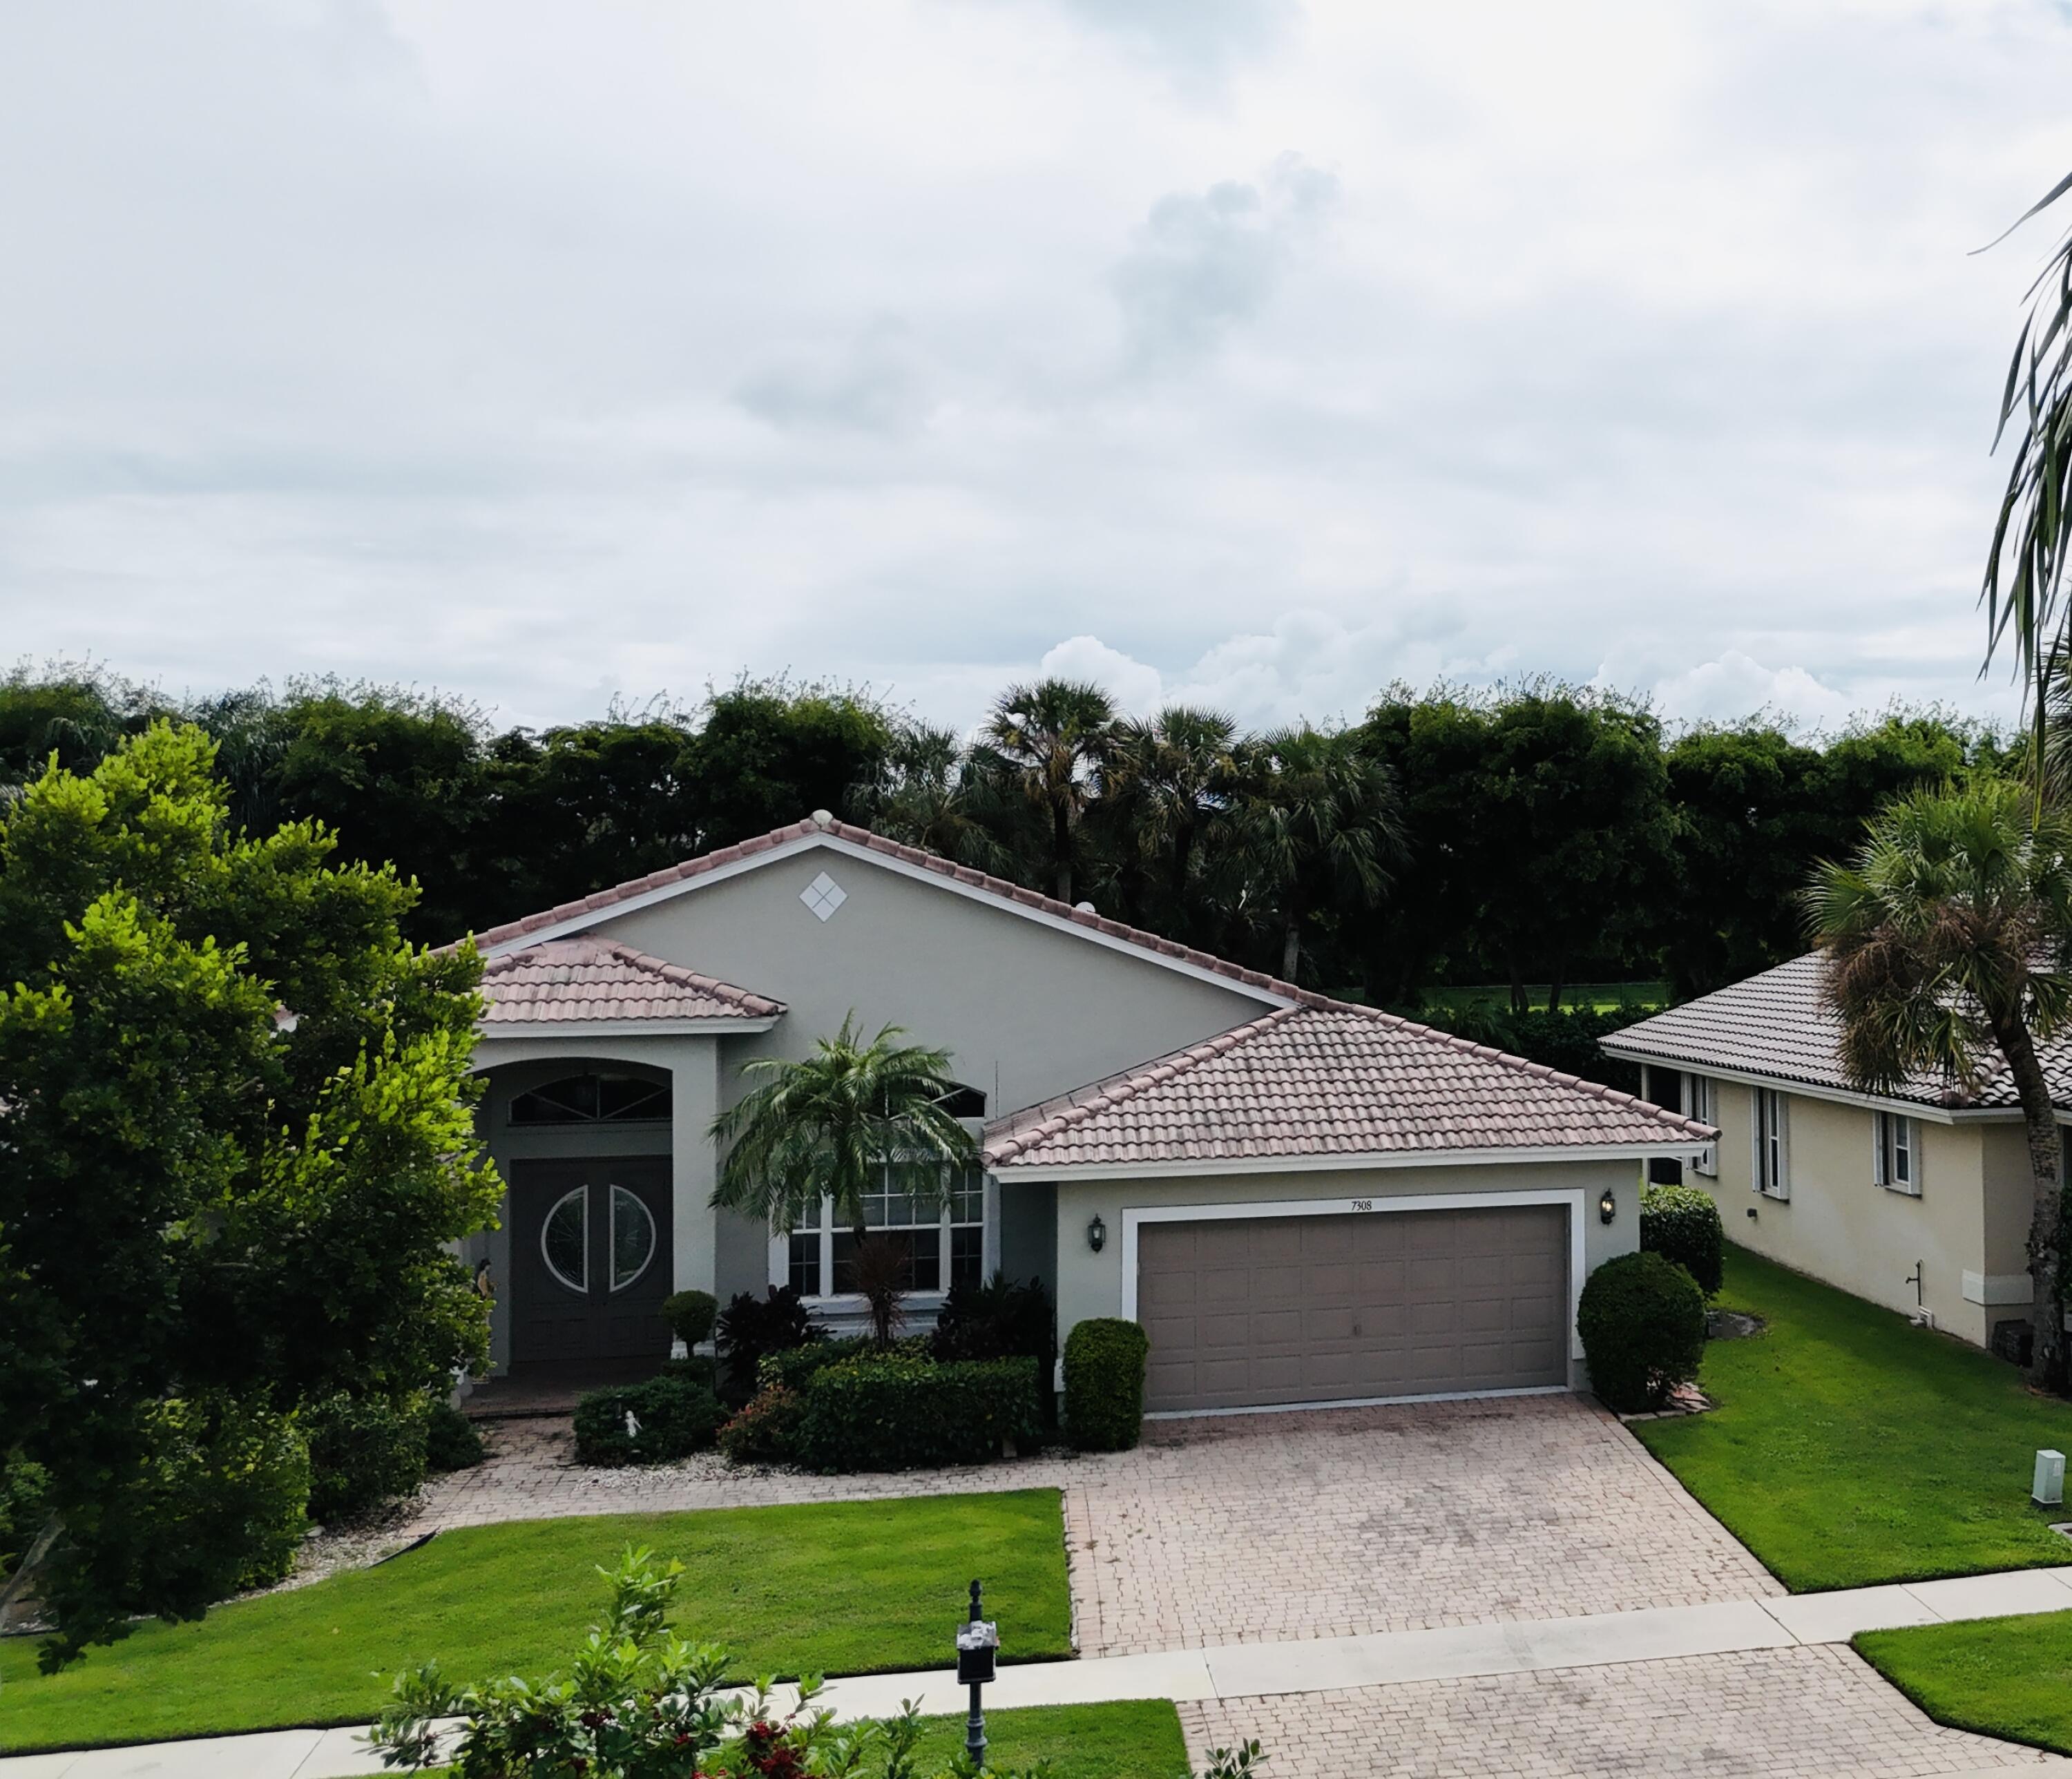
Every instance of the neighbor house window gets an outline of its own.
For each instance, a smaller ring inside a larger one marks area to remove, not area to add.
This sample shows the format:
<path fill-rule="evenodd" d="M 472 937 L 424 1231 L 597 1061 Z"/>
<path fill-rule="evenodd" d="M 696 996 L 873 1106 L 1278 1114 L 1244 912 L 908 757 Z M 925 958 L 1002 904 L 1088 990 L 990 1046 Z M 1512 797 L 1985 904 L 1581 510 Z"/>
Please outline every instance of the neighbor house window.
<path fill-rule="evenodd" d="M 933 1162 L 892 1163 L 884 1169 L 878 1189 L 864 1196 L 865 1231 L 894 1243 L 903 1255 L 902 1281 L 907 1290 L 921 1292 L 946 1292 L 956 1284 L 976 1285 L 982 1278 L 985 1225 L 984 1171 L 977 1167 L 956 1169 Z M 793 1231 L 787 1242 L 787 1281 L 807 1298 L 853 1295 L 857 1234 L 845 1222 L 838 1223 L 831 1200 L 824 1200 L 816 1226 Z"/>
<path fill-rule="evenodd" d="M 1716 1084 L 1709 1078 L 1696 1074 L 1687 1074 L 1684 1078 L 1684 1115 L 1700 1123 L 1717 1126 Z M 1694 1172 L 1715 1177 L 1718 1171 L 1716 1144 L 1708 1147 L 1694 1165 Z"/>
<path fill-rule="evenodd" d="M 520 1125 L 572 1124 L 668 1120 L 671 1115 L 671 1083 L 624 1073 L 605 1072 L 569 1075 L 517 1094 L 510 1103 L 509 1122 Z"/>
<path fill-rule="evenodd" d="M 1895 1192 L 1918 1197 L 1920 1193 L 1918 1127 L 1916 1120 L 1903 1115 L 1881 1111 L 1873 1114 L 1874 1156 L 1874 1178 L 1876 1184 Z"/>
<path fill-rule="evenodd" d="M 1782 1200 L 1790 1197 L 1788 1165 L 1788 1135 L 1786 1096 L 1776 1090 L 1758 1089 L 1753 1093 L 1754 1187 L 1762 1194 Z"/>

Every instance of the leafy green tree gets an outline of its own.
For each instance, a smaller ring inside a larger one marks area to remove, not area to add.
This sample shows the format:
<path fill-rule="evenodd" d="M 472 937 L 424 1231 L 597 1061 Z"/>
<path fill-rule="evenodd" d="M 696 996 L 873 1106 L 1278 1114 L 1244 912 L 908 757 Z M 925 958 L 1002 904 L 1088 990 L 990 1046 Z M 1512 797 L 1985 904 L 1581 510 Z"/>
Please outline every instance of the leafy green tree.
<path fill-rule="evenodd" d="M 1052 679 L 1009 687 L 996 701 L 973 761 L 982 779 L 1018 791 L 1024 807 L 1038 819 L 1037 842 L 1042 877 L 1058 901 L 1072 902 L 1080 863 L 1079 831 L 1087 810 L 1100 792 L 1101 774 L 1114 746 L 1116 713 L 1109 695 L 1092 683 Z"/>
<path fill-rule="evenodd" d="M 1242 759 L 1238 843 L 1258 918 L 1271 926 L 1279 942 L 1279 973 L 1285 980 L 1298 980 L 1305 935 L 1321 919 L 1370 907 L 1379 900 L 1403 851 L 1404 832 L 1393 777 L 1387 766 L 1372 756 L 1357 729 L 1318 729 L 1305 724 L 1276 732 L 1247 746 Z"/>
<path fill-rule="evenodd" d="M 1126 720 L 1116 725 L 1103 776 L 1097 824 L 1107 850 L 1145 879 L 1139 894 L 1123 901 L 1124 918 L 1150 920 L 1170 936 L 1199 942 L 1205 935 L 1211 892 L 1202 880 L 1204 861 L 1235 806 L 1239 780 L 1239 738 L 1234 719 L 1219 713 L 1172 705 L 1147 721 Z"/>
<path fill-rule="evenodd" d="M 18 787 L 39 775 L 53 754 L 71 770 L 89 769 L 126 736 L 137 733 L 166 707 L 158 696 L 92 663 L 54 663 L 36 671 L 24 663 L 0 676 L 0 801 L 9 787 Z"/>
<path fill-rule="evenodd" d="M 723 847 L 803 819 L 818 807 L 843 814 L 878 780 L 894 739 L 894 722 L 882 705 L 864 692 L 779 680 L 744 681 L 708 699 L 698 729 L 686 750 L 683 769 L 701 851 Z"/>
<path fill-rule="evenodd" d="M 919 1164 L 970 1165 L 976 1157 L 976 1140 L 945 1106 L 956 1087 L 946 1050 L 898 1044 L 902 1029 L 888 1025 L 865 1043 L 850 1015 L 833 1037 L 822 1037 L 804 1058 L 761 1058 L 745 1063 L 742 1074 L 758 1083 L 712 1121 L 711 1135 L 726 1148 L 712 1202 L 764 1218 L 786 1232 L 817 1218 L 822 1198 L 832 1198 L 836 1217 L 847 1221 L 860 1239 L 865 1235 L 864 1197 L 882 1189 L 887 1168 L 905 1164 L 911 1190 L 940 1200 L 942 1169 Z"/>
<path fill-rule="evenodd" d="M 193 1617 L 261 1554 L 263 1518 L 202 1511 L 255 1453 L 288 1462 L 279 1418 L 338 1390 L 405 1396 L 484 1356 L 483 1309 L 449 1244 L 492 1222 L 501 1188 L 475 1144 L 469 1076 L 479 964 L 472 952 L 428 955 L 400 937 L 414 893 L 388 868 L 332 865 L 331 837 L 305 821 L 259 837 L 232 833 L 208 737 L 161 721 L 81 775 L 51 766 L 0 821 L 0 1237 L 14 1275 L 0 1332 L 37 1356 L 27 1377 L 8 1378 L 10 1456 L 45 1468 L 52 1535 L 35 1586 L 56 1617 L 50 1662 L 119 1635 L 133 1614 Z"/>
<path fill-rule="evenodd" d="M 1868 1092 L 1891 1092 L 1912 1078 L 1935 1075 L 1968 1096 L 2004 1066 L 2023 1111 L 2033 1184 L 2029 1255 L 2033 1294 L 2032 1378 L 2041 1387 L 2062 1391 L 2067 1383 L 2062 1252 L 2065 1206 L 2062 1137 L 2037 1046 L 2072 1026 L 2072 826 L 2011 780 L 1983 776 L 1951 788 L 1915 791 L 1879 814 L 1852 863 L 1823 865 L 1806 894 L 1811 926 L 1824 957 L 1824 990 L 1841 1023 L 1840 1058 L 1848 1079 Z"/>

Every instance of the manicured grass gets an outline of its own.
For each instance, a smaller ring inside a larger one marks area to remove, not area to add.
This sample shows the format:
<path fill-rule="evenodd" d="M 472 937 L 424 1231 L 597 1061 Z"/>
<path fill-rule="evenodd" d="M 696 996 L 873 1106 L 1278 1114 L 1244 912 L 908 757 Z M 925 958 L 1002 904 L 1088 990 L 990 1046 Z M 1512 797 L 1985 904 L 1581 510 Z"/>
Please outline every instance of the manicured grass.
<path fill-rule="evenodd" d="M 1977 1350 L 1729 1247 L 1722 1304 L 1761 1314 L 1770 1325 L 1762 1336 L 1708 1346 L 1700 1383 L 1720 1407 L 1704 1416 L 1638 1424 L 1634 1432 L 1692 1493 L 1793 1591 L 1805 1591 L 2072 1563 L 2072 1547 L 2027 1500 L 2035 1450 L 2072 1440 L 2072 1405 L 2030 1394 L 2016 1369 Z"/>
<path fill-rule="evenodd" d="M 989 1765 L 997 1767 L 1032 1768 L 1038 1761 L 1047 1761 L 1051 1779 L 1187 1779 L 1188 1758 L 1176 1708 L 1163 1700 L 988 1711 Z M 919 1748 L 918 1772 L 928 1777 L 948 1769 L 964 1748 L 965 1719 L 960 1715 L 924 1719 L 928 1730 Z"/>
<path fill-rule="evenodd" d="M 1934 1719 L 1947 1725 L 2072 1754 L 2072 1611 L 1865 1633 L 1853 1640 L 1859 1652 Z"/>
<path fill-rule="evenodd" d="M 335 1576 L 303 1589 L 216 1608 L 199 1625 L 146 1626 L 52 1678 L 36 1675 L 33 1638 L 0 1641 L 0 1749 L 134 1741 L 275 1727 L 364 1722 L 380 1709 L 394 1672 L 432 1658 L 456 1681 L 544 1671 L 565 1664 L 604 1603 L 598 1567 L 611 1567 L 627 1545 L 644 1546 L 687 1565 L 675 1619 L 685 1634 L 734 1649 L 741 1674 L 849 1674 L 928 1667 L 952 1658 L 950 1633 L 978 1576 L 1010 1659 L 1068 1655 L 1070 1613 L 1059 1493 L 1046 1490 L 877 1502 L 562 1519 L 458 1530 L 376 1568 Z"/>

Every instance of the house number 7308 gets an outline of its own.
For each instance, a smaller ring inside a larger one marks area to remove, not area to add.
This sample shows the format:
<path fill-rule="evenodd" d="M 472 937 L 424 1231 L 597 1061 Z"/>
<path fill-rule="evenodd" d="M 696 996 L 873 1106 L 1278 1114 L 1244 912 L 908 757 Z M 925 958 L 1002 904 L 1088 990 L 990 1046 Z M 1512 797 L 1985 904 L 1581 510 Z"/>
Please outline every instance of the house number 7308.
<path fill-rule="evenodd" d="M 1371 1199 L 1362 1198 L 1355 1198 L 1350 1201 L 1351 1209 L 1357 1212 L 1371 1211 L 1374 1207 L 1374 1202 Z"/>

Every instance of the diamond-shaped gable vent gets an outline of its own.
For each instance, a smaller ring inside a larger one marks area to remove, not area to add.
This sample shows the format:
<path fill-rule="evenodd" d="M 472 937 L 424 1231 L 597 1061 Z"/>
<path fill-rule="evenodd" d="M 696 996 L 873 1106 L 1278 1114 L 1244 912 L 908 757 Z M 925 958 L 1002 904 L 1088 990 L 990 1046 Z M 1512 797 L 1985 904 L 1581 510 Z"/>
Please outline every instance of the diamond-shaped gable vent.
<path fill-rule="evenodd" d="M 818 919 L 824 922 L 832 917 L 847 898 L 845 892 L 824 871 L 817 876 L 800 894 L 800 899 Z"/>

